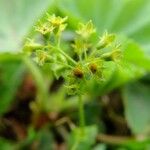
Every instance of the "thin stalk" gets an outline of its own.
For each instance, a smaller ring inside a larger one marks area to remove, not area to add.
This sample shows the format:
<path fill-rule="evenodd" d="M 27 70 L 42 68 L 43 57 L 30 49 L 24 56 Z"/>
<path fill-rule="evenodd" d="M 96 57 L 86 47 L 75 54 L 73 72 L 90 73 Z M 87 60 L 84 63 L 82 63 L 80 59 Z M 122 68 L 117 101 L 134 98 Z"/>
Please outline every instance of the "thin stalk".
<path fill-rule="evenodd" d="M 62 35 L 59 34 L 55 35 L 55 44 L 58 49 L 60 48 L 60 44 L 61 36 Z"/>
<path fill-rule="evenodd" d="M 37 87 L 38 93 L 39 97 L 40 95 L 40 100 L 42 100 L 41 103 L 41 107 L 42 109 L 46 106 L 44 106 L 45 103 L 48 99 L 48 93 L 47 88 L 44 83 L 45 83 L 44 80 L 44 79 L 41 73 L 37 67 L 29 58 L 25 57 L 24 56 L 23 60 L 25 64 L 31 73 L 35 81 Z"/>
<path fill-rule="evenodd" d="M 132 143 L 136 143 L 137 145 L 137 143 L 141 144 L 144 143 L 149 142 L 150 139 L 146 139 L 142 140 L 139 142 L 136 138 L 132 137 L 126 137 L 120 136 L 116 136 L 104 134 L 100 133 L 102 134 L 97 135 L 97 139 L 96 137 L 97 140 L 108 144 L 115 145 L 127 145 Z"/>
<path fill-rule="evenodd" d="M 63 51 L 60 49 L 57 50 L 62 54 L 71 62 L 75 65 L 78 63 L 75 61 L 68 55 Z"/>
<path fill-rule="evenodd" d="M 75 65 L 78 63 L 74 60 L 67 54 L 61 49 L 58 47 L 52 46 L 48 46 L 46 47 L 52 48 L 57 50 L 62 54 L 71 62 Z"/>
<path fill-rule="evenodd" d="M 80 54 L 79 56 L 79 60 L 81 63 L 82 59 L 82 56 Z"/>
<path fill-rule="evenodd" d="M 60 36 L 58 36 L 57 41 L 57 47 L 60 48 Z"/>
<path fill-rule="evenodd" d="M 73 67 L 71 65 L 67 64 L 57 61 L 55 62 L 57 63 L 67 67 L 68 68 L 73 69 Z"/>
<path fill-rule="evenodd" d="M 86 61 L 87 59 L 87 48 L 84 48 L 83 51 L 84 53 L 84 57 Z M 85 42 L 86 43 L 88 43 L 87 39 Z"/>
<path fill-rule="evenodd" d="M 87 60 L 87 56 L 86 49 L 84 49 L 84 54 L 85 60 Z"/>
<path fill-rule="evenodd" d="M 34 78 L 35 81 L 37 85 L 38 91 L 44 95 L 47 93 L 46 90 L 46 86 L 44 84 L 44 80 L 39 70 L 35 64 L 34 66 L 34 64 L 29 58 L 25 57 L 24 56 L 24 60 L 23 58 L 25 64 L 31 73 Z"/>
<path fill-rule="evenodd" d="M 81 130 L 81 134 L 84 135 L 85 130 L 84 132 L 85 123 L 85 119 L 84 110 L 84 105 L 83 100 L 81 95 L 79 95 L 79 103 L 78 101 L 79 105 L 79 121 Z"/>
<path fill-rule="evenodd" d="M 98 49 L 94 48 L 90 55 L 90 56 L 94 56 L 97 51 L 97 50 Z"/>

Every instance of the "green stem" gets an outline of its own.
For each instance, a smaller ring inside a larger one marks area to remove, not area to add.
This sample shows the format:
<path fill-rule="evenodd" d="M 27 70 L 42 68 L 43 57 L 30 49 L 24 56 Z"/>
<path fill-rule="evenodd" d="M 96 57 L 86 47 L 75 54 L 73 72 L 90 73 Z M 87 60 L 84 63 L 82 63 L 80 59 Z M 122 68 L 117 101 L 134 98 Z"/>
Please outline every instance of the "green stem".
<path fill-rule="evenodd" d="M 79 60 L 81 63 L 82 59 L 81 55 L 79 55 L 79 56 Z"/>
<path fill-rule="evenodd" d="M 73 69 L 73 67 L 71 65 L 63 63 L 62 62 L 56 61 L 55 63 L 61 64 L 62 65 L 68 68 Z"/>
<path fill-rule="evenodd" d="M 90 55 L 90 56 L 94 56 L 97 51 L 97 50 L 98 49 L 94 48 Z"/>
<path fill-rule="evenodd" d="M 79 117 L 81 132 L 81 134 L 84 135 L 85 119 L 84 110 L 84 105 L 83 100 L 81 95 L 79 95 Z"/>
<path fill-rule="evenodd" d="M 71 62 L 75 65 L 78 63 L 75 61 L 68 55 L 63 51 L 60 49 L 57 50 L 62 54 Z"/>
<path fill-rule="evenodd" d="M 63 55 L 71 62 L 75 65 L 77 65 L 77 62 L 74 60 L 67 54 L 61 49 L 57 46 L 58 47 L 52 46 L 47 46 L 48 48 L 52 48 L 57 50 Z"/>
<path fill-rule="evenodd" d="M 60 48 L 60 36 L 58 36 L 57 41 L 57 47 Z"/>
<path fill-rule="evenodd" d="M 33 77 L 35 81 L 37 88 L 38 92 L 37 96 L 38 95 L 40 96 L 41 104 L 42 105 L 41 108 L 43 108 L 46 100 L 48 99 L 48 93 L 46 85 L 45 87 L 45 82 L 43 77 L 41 73 L 37 67 L 29 58 L 25 57 L 24 56 L 23 60 L 25 64 L 29 70 Z"/>
<path fill-rule="evenodd" d="M 72 150 L 76 150 L 79 144 L 79 142 L 80 141 L 76 140 L 71 149 Z"/>
<path fill-rule="evenodd" d="M 85 59 L 86 61 L 87 57 L 86 49 L 84 49 L 84 54 Z"/>

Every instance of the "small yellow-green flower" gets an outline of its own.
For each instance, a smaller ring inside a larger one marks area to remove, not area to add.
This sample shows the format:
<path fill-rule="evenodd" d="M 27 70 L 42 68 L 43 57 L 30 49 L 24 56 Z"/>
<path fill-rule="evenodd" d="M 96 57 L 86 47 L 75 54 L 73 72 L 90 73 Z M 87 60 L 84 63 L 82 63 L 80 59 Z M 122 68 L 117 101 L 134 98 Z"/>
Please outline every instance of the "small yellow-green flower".
<path fill-rule="evenodd" d="M 85 24 L 81 23 L 80 23 L 77 31 L 76 32 L 76 33 L 85 39 L 88 39 L 96 30 L 94 27 L 94 26 L 91 20 Z"/>
<path fill-rule="evenodd" d="M 49 24 L 49 23 L 45 23 L 43 24 L 39 24 L 39 25 L 35 27 L 35 30 L 39 32 L 43 35 L 49 34 L 49 33 L 53 32 L 53 31 L 55 27 Z"/>
<path fill-rule="evenodd" d="M 27 52 L 31 52 L 35 50 L 39 49 L 43 47 L 44 46 L 40 44 L 35 42 L 33 39 L 27 39 L 27 41 L 25 42 L 23 50 Z"/>
<path fill-rule="evenodd" d="M 39 65 L 43 65 L 48 57 L 48 56 L 47 52 L 46 52 L 42 50 L 38 50 L 36 54 L 37 55 L 37 59 L 34 61 L 37 61 Z"/>
<path fill-rule="evenodd" d="M 115 61 L 120 60 L 121 56 L 122 58 L 122 53 L 120 49 L 120 45 L 118 45 L 110 52 L 104 53 L 101 57 L 105 59 L 107 61 Z"/>
<path fill-rule="evenodd" d="M 98 46 L 99 48 L 103 48 L 109 46 L 115 39 L 115 34 L 108 34 L 108 32 L 105 32 L 101 38 L 100 36 L 100 42 L 99 40 Z"/>
<path fill-rule="evenodd" d="M 56 35 L 60 36 L 60 34 L 64 31 L 67 26 L 67 24 L 61 24 L 58 29 L 56 33 Z"/>
<path fill-rule="evenodd" d="M 121 56 L 121 51 L 119 50 L 115 50 L 113 51 L 111 56 L 113 61 L 120 60 L 120 58 L 122 55 Z"/>
<path fill-rule="evenodd" d="M 65 17 L 63 18 L 59 16 L 56 17 L 54 13 L 51 17 L 48 13 L 48 19 L 47 20 L 55 27 L 57 27 L 61 25 L 66 22 L 66 21 L 68 18 L 69 17 Z"/>
<path fill-rule="evenodd" d="M 112 51 L 112 52 L 111 56 L 113 61 L 120 60 L 122 56 L 122 51 L 120 49 L 120 45 L 117 45 Z"/>
<path fill-rule="evenodd" d="M 71 47 L 73 47 L 75 52 L 79 55 L 83 53 L 84 50 L 88 48 L 88 45 L 81 40 L 79 39 L 75 39 L 75 43 L 71 45 L 73 46 Z"/>

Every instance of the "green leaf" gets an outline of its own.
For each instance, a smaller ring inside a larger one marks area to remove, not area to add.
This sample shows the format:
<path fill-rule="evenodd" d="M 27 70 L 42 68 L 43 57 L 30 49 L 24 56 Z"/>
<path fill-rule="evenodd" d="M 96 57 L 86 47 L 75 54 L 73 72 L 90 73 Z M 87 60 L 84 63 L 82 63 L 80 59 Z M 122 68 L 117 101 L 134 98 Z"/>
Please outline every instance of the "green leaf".
<path fill-rule="evenodd" d="M 23 63 L 21 61 L 21 57 L 20 55 L 2 54 L 0 56 L 0 85 L 1 83 L 0 90 L 0 115 L 1 115 L 7 111 L 11 105 L 19 86 L 21 83 L 25 67 L 24 69 L 24 67 Z"/>
<path fill-rule="evenodd" d="M 142 48 L 136 43 L 132 41 L 129 41 L 125 48 L 124 54 L 124 58 L 127 59 L 125 60 L 137 66 L 142 69 L 142 68 L 146 70 L 146 71 L 150 71 L 150 57 L 148 56 L 144 53 Z"/>
<path fill-rule="evenodd" d="M 128 124 L 130 127 L 133 133 L 138 134 L 145 134 L 149 132 L 150 130 L 150 108 L 149 110 L 150 102 L 150 98 L 149 100 L 150 94 L 150 86 L 139 82 L 135 83 L 133 83 L 126 86 L 123 90 L 123 97 L 125 109 L 125 114 Z"/>
<path fill-rule="evenodd" d="M 31 147 L 34 147 L 34 149 L 46 150 L 50 150 L 54 149 L 54 138 L 52 132 L 50 131 L 48 126 L 44 126 L 43 128 L 38 131 L 36 130 L 32 127 L 31 126 L 28 130 L 28 134 L 26 138 L 22 141 L 18 143 L 17 147 L 19 147 L 16 149 L 21 150 L 31 149 Z"/>
<path fill-rule="evenodd" d="M 116 65 L 114 70 L 108 80 L 107 76 L 106 75 L 106 80 L 107 80 L 103 90 L 108 91 L 112 90 L 112 89 L 122 85 L 126 83 L 127 82 L 138 79 L 144 75 L 148 72 L 150 71 L 150 58 L 145 55 L 143 51 L 139 46 L 139 45 L 134 42 L 130 40 L 125 43 L 124 42 L 123 51 L 123 58 L 121 61 L 121 62 L 116 63 Z M 106 70 L 111 70 L 112 67 L 109 63 L 108 65 L 108 69 Z"/>
<path fill-rule="evenodd" d="M 70 22 L 74 28 L 75 22 L 76 21 L 87 21 L 91 19 L 93 20 L 93 22 L 96 26 L 99 32 L 102 33 L 106 30 L 117 33 L 122 34 L 137 41 L 139 43 L 146 49 L 150 48 L 149 40 L 150 36 L 150 32 L 149 28 L 150 24 L 150 17 L 146 14 L 150 14 L 150 1 L 148 0 L 119 0 L 121 1 L 115 0 L 88 0 L 88 4 L 86 0 L 62 0 L 58 2 L 59 6 L 59 9 L 65 14 L 72 18 L 73 18 L 74 21 L 70 21 Z"/>
<path fill-rule="evenodd" d="M 134 42 L 131 40 L 126 40 L 123 44 L 122 48 L 123 50 L 123 57 L 120 62 L 116 62 L 115 65 L 113 62 L 109 62 L 105 64 L 104 76 L 104 80 L 99 86 L 99 83 L 95 82 L 96 83 L 89 84 L 88 89 L 89 87 L 89 91 L 93 92 L 95 94 L 103 94 L 108 92 L 118 87 L 131 81 L 136 80 L 143 76 L 148 72 L 150 71 L 150 58 L 145 55 L 143 51 L 139 46 L 139 45 Z"/>
<path fill-rule="evenodd" d="M 93 150 L 106 150 L 106 145 L 104 144 L 99 144 L 95 146 Z"/>
<path fill-rule="evenodd" d="M 39 69 L 30 59 L 31 58 L 27 58 L 22 55 L 18 54 L 2 53 L 0 55 L 0 85 L 1 83 L 0 90 L 0 116 L 7 112 L 15 99 L 16 94 L 18 91 L 19 87 L 21 84 L 23 80 L 25 71 L 26 71 L 30 72 L 37 87 L 37 98 L 42 99 L 42 100 L 38 109 L 42 108 L 42 107 L 46 108 L 47 106 L 46 101 L 48 98 L 48 86 L 49 85 L 45 84 L 45 79 L 43 73 Z"/>
<path fill-rule="evenodd" d="M 37 149 L 44 150 L 52 150 L 54 147 L 54 139 L 52 133 L 46 128 L 42 129 L 38 134 L 38 136 L 36 140 L 37 144 Z"/>
<path fill-rule="evenodd" d="M 89 126 L 84 128 L 85 130 L 85 131 L 84 135 L 81 135 L 81 130 L 79 128 L 75 128 L 72 132 L 69 138 L 68 147 L 68 149 L 73 150 L 90 150 L 92 145 L 95 143 L 97 133 L 98 133 L 97 127 L 95 126 Z"/>
<path fill-rule="evenodd" d="M 1 0 L 0 3 L 0 22 L 1 20 L 0 27 L 0 51 L 12 51 L 19 50 L 26 35 L 27 35 L 31 28 L 48 7 L 52 2 L 53 0 L 29 0 L 10 0 L 12 1 L 5 0 Z"/>
<path fill-rule="evenodd" d="M 3 150 L 15 150 L 15 144 L 12 142 L 3 138 L 0 138 L 0 149 Z"/>

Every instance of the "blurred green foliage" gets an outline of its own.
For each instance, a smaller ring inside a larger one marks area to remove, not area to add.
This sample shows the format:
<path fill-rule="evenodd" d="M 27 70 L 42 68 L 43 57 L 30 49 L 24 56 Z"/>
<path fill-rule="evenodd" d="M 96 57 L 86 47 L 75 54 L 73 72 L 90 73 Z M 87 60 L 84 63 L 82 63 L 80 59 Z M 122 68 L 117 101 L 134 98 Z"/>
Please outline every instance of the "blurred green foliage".
<path fill-rule="evenodd" d="M 38 114 L 37 108 L 41 107 L 46 109 L 50 113 L 63 113 L 73 109 L 76 110 L 77 102 L 76 97 L 67 97 L 63 88 L 58 88 L 58 90 L 53 93 L 49 94 L 49 84 L 52 85 L 54 80 L 53 75 L 46 73 L 49 72 L 47 66 L 42 70 L 29 59 L 15 52 L 21 52 L 24 40 L 30 35 L 32 36 L 36 36 L 33 31 L 33 27 L 39 19 L 45 18 L 45 12 L 54 13 L 63 16 L 69 16 L 69 21 L 68 32 L 64 33 L 64 38 L 68 40 L 72 40 L 72 31 L 78 22 L 85 22 L 91 19 L 96 27 L 98 33 L 102 34 L 105 30 L 116 33 L 119 41 L 124 44 L 122 46 L 124 56 L 121 62 L 121 65 L 115 67 L 110 63 L 105 64 L 108 69 L 105 71 L 105 81 L 100 85 L 95 82 L 91 82 L 87 88 L 89 95 L 85 96 L 84 98 L 86 105 L 93 103 L 99 95 L 100 96 L 107 95 L 112 91 L 119 87 L 118 94 L 119 92 L 123 101 L 124 115 L 130 130 L 130 134 L 136 138 L 129 140 L 125 140 L 122 142 L 112 143 L 101 141 L 100 144 L 93 139 L 101 132 L 106 133 L 106 128 L 104 124 L 101 124 L 96 120 L 99 119 L 101 123 L 102 111 L 102 105 L 98 105 L 99 108 L 92 107 L 91 109 L 100 109 L 100 112 L 87 111 L 88 116 L 86 118 L 89 126 L 86 128 L 87 132 L 87 136 L 81 140 L 76 128 L 70 133 L 66 132 L 63 126 L 55 129 L 63 135 L 67 135 L 66 143 L 73 149 L 77 149 L 85 150 L 89 149 L 102 150 L 109 148 L 116 150 L 150 150 L 150 82 L 149 78 L 150 64 L 150 16 L 150 0 L 75 0 L 13 0 L 0 0 L 0 84 L 0 115 L 2 119 L 5 114 L 10 111 L 15 100 L 17 92 L 23 81 L 26 72 L 30 72 L 37 88 L 36 99 L 36 107 L 34 101 L 30 105 L 33 112 Z M 35 149 L 48 150 L 54 149 L 55 145 L 55 138 L 53 135 L 53 127 L 49 126 L 42 127 L 44 128 L 36 132 L 32 127 L 27 127 L 28 131 L 27 136 L 24 141 L 20 141 L 14 142 L 4 138 L 0 138 L 0 147 L 2 150 L 29 149 L 30 145 L 35 141 Z M 76 117 L 76 113 L 67 112 L 69 117 L 75 119 Z M 95 128 L 92 126 L 95 121 Z M 95 117 L 94 121 L 91 118 L 93 118 Z"/>

